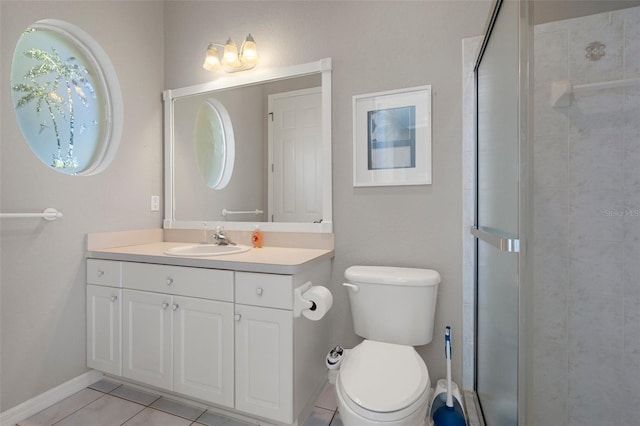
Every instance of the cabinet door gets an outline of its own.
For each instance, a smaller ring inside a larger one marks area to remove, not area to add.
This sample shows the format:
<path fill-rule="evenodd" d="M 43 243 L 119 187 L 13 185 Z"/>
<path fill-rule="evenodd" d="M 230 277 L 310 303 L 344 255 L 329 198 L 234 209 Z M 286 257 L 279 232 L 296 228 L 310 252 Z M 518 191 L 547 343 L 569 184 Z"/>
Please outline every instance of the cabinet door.
<path fill-rule="evenodd" d="M 293 422 L 293 378 L 292 311 L 235 304 L 236 330 L 236 409 L 286 423 Z"/>
<path fill-rule="evenodd" d="M 228 302 L 222 302 L 174 296 L 171 308 L 174 312 L 173 325 L 174 353 L 174 391 L 217 404 L 233 407 L 234 401 L 233 385 L 234 373 L 233 347 L 234 343 L 233 304 Z"/>
<path fill-rule="evenodd" d="M 121 290 L 110 287 L 87 285 L 87 366 L 114 375 L 121 375 Z"/>
<path fill-rule="evenodd" d="M 124 359 L 123 376 L 131 379 L 140 381 L 150 385 L 168 389 L 172 388 L 172 345 L 171 341 L 172 301 L 171 296 L 155 293 L 130 290 L 123 290 L 124 303 L 123 320 L 123 355 Z"/>

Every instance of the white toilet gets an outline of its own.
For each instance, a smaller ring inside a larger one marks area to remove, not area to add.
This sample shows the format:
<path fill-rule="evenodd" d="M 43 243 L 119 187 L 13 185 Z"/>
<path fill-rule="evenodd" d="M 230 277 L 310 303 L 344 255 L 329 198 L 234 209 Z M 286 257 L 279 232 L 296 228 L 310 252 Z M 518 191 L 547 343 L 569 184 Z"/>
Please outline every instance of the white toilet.
<path fill-rule="evenodd" d="M 344 426 L 384 425 L 389 426 L 424 426 L 429 401 L 430 381 L 427 367 L 413 346 L 423 345 L 432 341 L 437 291 L 441 278 L 437 271 L 423 269 L 370 266 L 352 266 L 344 272 L 348 282 L 344 284 L 348 288 L 355 333 L 366 339 L 361 344 L 346 352 L 341 362 L 336 380 L 336 389 L 340 416 Z"/>

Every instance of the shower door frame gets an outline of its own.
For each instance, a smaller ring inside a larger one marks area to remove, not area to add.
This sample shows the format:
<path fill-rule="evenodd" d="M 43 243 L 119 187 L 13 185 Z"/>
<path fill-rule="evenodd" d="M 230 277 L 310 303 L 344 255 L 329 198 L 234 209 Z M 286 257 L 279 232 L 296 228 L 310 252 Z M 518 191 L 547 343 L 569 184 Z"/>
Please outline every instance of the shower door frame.
<path fill-rule="evenodd" d="M 474 347 L 478 351 L 478 300 L 477 293 L 478 271 L 478 239 L 482 239 L 498 247 L 503 251 L 515 252 L 518 257 L 517 263 L 518 275 L 518 320 L 517 417 L 519 426 L 527 425 L 528 401 L 528 394 L 531 387 L 531 363 L 532 359 L 531 330 L 533 292 L 532 286 L 532 266 L 528 260 L 528 243 L 533 228 L 532 199 L 532 130 L 532 117 L 533 69 L 532 57 L 533 47 L 533 0 L 495 0 L 474 68 L 474 92 L 475 172 L 475 192 L 474 196 L 475 224 L 471 230 L 475 238 L 474 245 L 474 281 L 476 288 Z M 478 69 L 489 41 L 501 7 L 504 1 L 517 1 L 519 8 L 518 39 L 518 133 L 519 181 L 518 212 L 518 240 L 504 239 L 489 235 L 478 229 L 478 171 L 477 162 L 478 132 Z M 474 357 L 474 390 L 477 389 L 478 366 L 477 351 Z"/>

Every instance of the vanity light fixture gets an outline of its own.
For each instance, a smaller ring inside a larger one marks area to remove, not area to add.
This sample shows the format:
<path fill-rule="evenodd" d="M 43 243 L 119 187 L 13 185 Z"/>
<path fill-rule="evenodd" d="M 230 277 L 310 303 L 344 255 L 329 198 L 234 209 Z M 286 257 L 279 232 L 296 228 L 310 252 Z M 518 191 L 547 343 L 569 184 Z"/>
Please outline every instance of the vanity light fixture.
<path fill-rule="evenodd" d="M 205 60 L 203 64 L 203 68 L 209 71 L 217 71 L 221 69 L 227 72 L 233 72 L 246 70 L 254 68 L 258 61 L 257 47 L 254 38 L 249 34 L 242 44 L 239 52 L 235 43 L 229 38 L 224 45 L 212 42 L 207 47 Z M 218 47 L 223 47 L 222 60 L 220 57 Z"/>

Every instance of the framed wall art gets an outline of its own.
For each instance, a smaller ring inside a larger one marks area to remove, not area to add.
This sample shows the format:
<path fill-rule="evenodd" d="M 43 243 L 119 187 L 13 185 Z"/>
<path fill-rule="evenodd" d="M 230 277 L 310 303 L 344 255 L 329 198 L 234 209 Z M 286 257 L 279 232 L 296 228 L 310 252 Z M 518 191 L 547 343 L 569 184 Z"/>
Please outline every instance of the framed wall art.
<path fill-rule="evenodd" d="M 353 182 L 354 186 L 420 185 L 431 184 L 431 85 L 411 88 L 353 96 L 353 131 L 354 155 Z"/>

